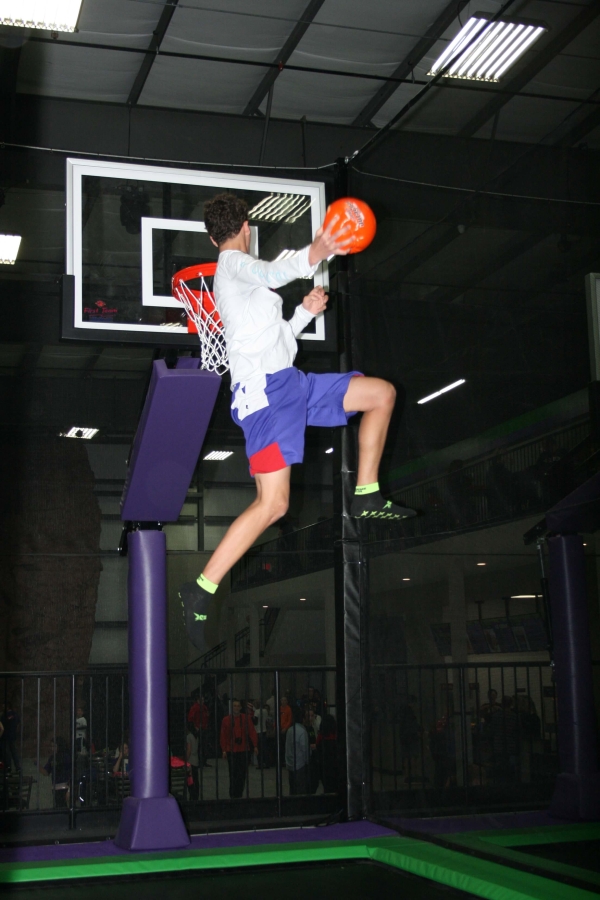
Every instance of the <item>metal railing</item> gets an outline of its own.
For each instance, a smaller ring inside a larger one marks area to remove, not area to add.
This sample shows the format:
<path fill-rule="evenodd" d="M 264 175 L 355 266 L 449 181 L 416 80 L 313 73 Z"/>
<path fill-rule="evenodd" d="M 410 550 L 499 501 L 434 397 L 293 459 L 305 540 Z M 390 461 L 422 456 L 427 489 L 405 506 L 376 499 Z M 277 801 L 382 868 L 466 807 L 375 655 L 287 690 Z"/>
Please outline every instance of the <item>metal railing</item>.
<path fill-rule="evenodd" d="M 585 461 L 590 426 L 587 419 L 553 433 L 492 454 L 471 463 L 458 459 L 452 462 L 445 473 L 410 486 L 397 492 L 405 505 L 422 511 L 426 515 L 405 526 L 406 534 L 411 536 L 426 535 L 467 528 L 545 511 L 571 491 L 581 481 L 590 476 L 588 472 L 578 479 L 577 471 Z M 579 448 L 583 451 L 579 455 L 575 451 Z"/>
<path fill-rule="evenodd" d="M 371 792 L 372 810 L 400 811 L 458 809 L 516 809 L 550 800 L 558 771 L 557 716 L 552 667 L 547 662 L 418 665 L 384 664 L 371 666 L 372 717 L 371 722 Z"/>
<path fill-rule="evenodd" d="M 170 671 L 169 714 L 170 788 L 190 819 L 273 816 L 331 812 L 339 808 L 334 667 L 290 667 L 284 668 L 190 669 Z M 83 814 L 117 813 L 130 790 L 128 673 L 125 669 L 116 671 L 0 673 L 0 693 L 12 725 L 4 731 L 0 764 L 0 810 L 18 816 L 66 814 L 72 829 Z M 307 736 L 314 734 L 312 738 L 285 746 L 294 708 Z M 297 765 L 305 744 L 310 749 L 304 766 Z M 318 737 L 322 729 L 328 741 L 325 749 Z M 234 707 L 234 698 L 241 703 L 241 719 Z M 283 713 L 283 696 L 288 697 L 287 713 Z"/>
<path fill-rule="evenodd" d="M 333 566 L 333 532 L 332 519 L 328 519 L 259 545 L 247 552 L 231 570 L 231 592 L 235 592 L 330 568 Z"/>
<path fill-rule="evenodd" d="M 409 486 L 396 493 L 396 500 L 423 513 L 418 518 L 403 521 L 402 525 L 366 520 L 361 523 L 363 544 L 371 557 L 381 555 L 397 548 L 398 543 L 431 541 L 452 532 L 492 525 L 518 517 L 544 512 L 597 469 L 596 453 L 589 440 L 589 423 L 586 419 L 554 433 L 493 454 L 471 463 L 455 460 L 447 472 Z M 333 567 L 333 519 L 328 519 L 252 548 L 231 570 L 231 592 L 241 591 Z M 552 452 L 548 448 L 549 439 L 554 442 Z M 552 464 L 552 453 L 560 457 Z"/>

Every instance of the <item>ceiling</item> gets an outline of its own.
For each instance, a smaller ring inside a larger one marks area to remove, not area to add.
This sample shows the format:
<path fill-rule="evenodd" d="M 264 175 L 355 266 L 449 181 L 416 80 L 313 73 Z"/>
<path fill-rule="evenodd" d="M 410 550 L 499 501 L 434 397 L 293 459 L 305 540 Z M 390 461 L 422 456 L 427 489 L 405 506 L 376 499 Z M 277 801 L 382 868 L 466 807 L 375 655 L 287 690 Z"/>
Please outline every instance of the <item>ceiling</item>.
<path fill-rule="evenodd" d="M 497 85 L 445 79 L 428 88 L 430 67 L 472 12 L 496 13 L 508 4 L 490 0 L 422 0 L 418 3 L 394 0 L 253 0 L 127 0 L 84 0 L 77 33 L 51 36 L 48 32 L 30 32 L 21 37 L 9 28 L 0 33 L 0 45 L 12 47 L 14 83 L 18 93 L 120 104 L 184 109 L 238 115 L 264 116 L 272 86 L 272 117 L 382 128 L 401 112 L 396 127 L 423 132 L 531 142 L 552 141 L 561 129 L 594 147 L 600 147 L 600 4 L 595 0 L 512 0 L 505 14 L 542 21 L 549 29 Z M 405 109 L 422 92 L 410 110 Z"/>

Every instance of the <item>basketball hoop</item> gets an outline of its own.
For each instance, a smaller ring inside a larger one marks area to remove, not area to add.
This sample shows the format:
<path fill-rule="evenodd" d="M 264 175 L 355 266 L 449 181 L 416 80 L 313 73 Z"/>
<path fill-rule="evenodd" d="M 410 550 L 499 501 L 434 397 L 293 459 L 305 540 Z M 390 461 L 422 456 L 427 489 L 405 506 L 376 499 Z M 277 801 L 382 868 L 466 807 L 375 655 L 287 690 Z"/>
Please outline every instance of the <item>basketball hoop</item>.
<path fill-rule="evenodd" d="M 175 273 L 172 279 L 172 295 L 184 306 L 188 319 L 188 332 L 198 334 L 201 346 L 201 368 L 221 375 L 229 369 L 223 330 L 223 324 L 214 302 L 214 294 L 212 290 L 212 281 L 218 263 L 205 263 L 187 267 Z M 199 281 L 199 289 L 191 288 L 187 282 Z"/>

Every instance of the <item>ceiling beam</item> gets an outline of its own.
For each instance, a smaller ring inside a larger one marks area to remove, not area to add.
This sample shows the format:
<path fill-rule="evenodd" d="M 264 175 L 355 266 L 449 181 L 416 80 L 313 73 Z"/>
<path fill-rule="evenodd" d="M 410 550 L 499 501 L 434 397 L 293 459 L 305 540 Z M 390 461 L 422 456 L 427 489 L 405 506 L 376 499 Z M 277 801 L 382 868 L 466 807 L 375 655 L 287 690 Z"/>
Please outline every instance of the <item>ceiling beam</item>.
<path fill-rule="evenodd" d="M 563 147 L 571 147 L 581 142 L 583 138 L 600 125 L 600 107 L 598 107 L 572 127 L 556 142 L 556 146 Z M 594 99 L 600 94 L 600 89 L 593 94 Z"/>
<path fill-rule="evenodd" d="M 407 78 L 433 46 L 457 18 L 460 10 L 464 5 L 464 0 L 452 0 L 435 21 L 427 30 L 427 34 L 416 43 L 399 65 L 390 78 L 375 94 L 368 102 L 352 123 L 355 126 L 366 126 L 370 124 L 373 117 L 384 105 L 399 87 L 399 82 Z"/>
<path fill-rule="evenodd" d="M 143 60 L 135 79 L 128 98 L 127 103 L 130 107 L 137 104 L 159 49 L 164 38 L 179 0 L 167 0 L 164 6 Z"/>
<path fill-rule="evenodd" d="M 278 67 L 267 71 L 244 110 L 244 115 L 250 116 L 256 113 L 260 105 L 294 51 L 323 4 L 324 0 L 310 0 L 301 18 L 296 24 L 284 45 L 276 57 L 275 62 Z"/>
<path fill-rule="evenodd" d="M 547 41 L 540 39 L 540 51 L 532 57 L 504 87 L 504 92 L 490 100 L 458 133 L 458 137 L 470 137 L 474 135 L 512 99 L 512 95 L 518 94 L 528 83 L 560 53 L 587 27 L 600 15 L 600 3 L 593 2 L 580 11 L 563 30 L 552 39 Z"/>
<path fill-rule="evenodd" d="M 548 234 L 532 234 L 524 238 L 519 235 L 513 237 L 495 257 L 484 265 L 479 267 L 473 271 L 467 284 L 448 286 L 439 286 L 423 298 L 426 302 L 444 303 L 449 304 L 466 292 L 476 289 L 478 285 L 487 278 L 504 268 L 513 261 L 529 251 L 546 239 Z"/>

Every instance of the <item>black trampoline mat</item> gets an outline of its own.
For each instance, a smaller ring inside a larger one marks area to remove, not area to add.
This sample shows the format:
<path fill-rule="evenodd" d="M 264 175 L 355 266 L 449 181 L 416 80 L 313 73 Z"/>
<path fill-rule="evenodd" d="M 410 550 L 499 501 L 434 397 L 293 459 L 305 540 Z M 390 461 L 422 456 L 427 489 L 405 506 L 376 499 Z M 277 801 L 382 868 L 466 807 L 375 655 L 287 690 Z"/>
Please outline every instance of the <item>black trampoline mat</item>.
<path fill-rule="evenodd" d="M 74 900 L 79 897 L 89 900 L 196 900 L 204 896 L 208 900 L 249 900 L 253 898 L 296 900 L 365 900 L 369 898 L 400 897 L 405 900 L 475 900 L 475 896 L 390 867 L 367 861 L 345 861 L 341 862 L 298 865 L 283 865 L 246 869 L 175 873 L 158 876 L 129 876 L 121 879 L 109 878 L 64 881 L 59 884 L 46 883 L 8 886 L 8 893 L 18 896 L 19 900 Z"/>
<path fill-rule="evenodd" d="M 600 873 L 600 840 L 591 840 L 571 841 L 524 845 L 512 848 L 521 852 L 593 872 Z"/>

